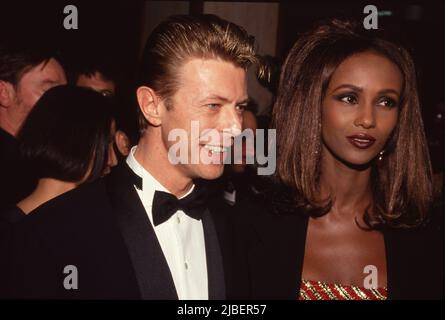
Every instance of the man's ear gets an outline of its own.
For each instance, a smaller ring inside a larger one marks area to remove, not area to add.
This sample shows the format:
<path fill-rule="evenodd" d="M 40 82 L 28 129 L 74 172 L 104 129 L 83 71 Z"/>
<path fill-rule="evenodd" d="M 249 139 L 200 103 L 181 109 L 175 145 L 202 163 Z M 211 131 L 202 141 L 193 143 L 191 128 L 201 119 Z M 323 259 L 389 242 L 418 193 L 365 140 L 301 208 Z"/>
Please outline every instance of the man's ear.
<path fill-rule="evenodd" d="M 0 106 L 7 108 L 11 106 L 13 103 L 15 99 L 15 91 L 14 87 L 10 82 L 2 80 L 0 80 Z"/>
<path fill-rule="evenodd" d="M 156 94 L 154 90 L 146 86 L 142 86 L 138 88 L 136 93 L 139 106 L 142 113 L 148 122 L 152 125 L 156 127 L 161 125 L 161 119 L 160 115 L 161 105 L 161 101 L 160 97 Z"/>
<path fill-rule="evenodd" d="M 130 142 L 128 136 L 122 131 L 121 130 L 117 130 L 115 136 L 115 141 L 117 148 L 122 155 L 127 157 L 130 152 Z"/>

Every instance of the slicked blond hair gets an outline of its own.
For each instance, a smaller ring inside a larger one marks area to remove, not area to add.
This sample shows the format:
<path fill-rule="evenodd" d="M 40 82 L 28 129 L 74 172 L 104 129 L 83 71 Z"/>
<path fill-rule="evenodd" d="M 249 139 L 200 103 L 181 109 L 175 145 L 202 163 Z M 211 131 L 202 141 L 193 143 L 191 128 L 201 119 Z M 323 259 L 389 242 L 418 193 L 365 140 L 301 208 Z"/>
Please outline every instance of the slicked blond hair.
<path fill-rule="evenodd" d="M 252 64 L 257 63 L 257 57 L 255 51 L 255 39 L 239 26 L 214 15 L 199 15 L 195 16 L 183 15 L 177 15 L 169 18 L 158 25 L 148 38 L 142 58 L 138 85 L 151 87 L 166 103 L 168 108 L 170 99 L 177 90 L 179 86 L 177 74 L 177 70 L 188 61 L 193 58 L 210 59 L 220 59 L 231 63 L 246 70 Z M 141 132 L 149 125 L 139 110 L 139 121 Z"/>

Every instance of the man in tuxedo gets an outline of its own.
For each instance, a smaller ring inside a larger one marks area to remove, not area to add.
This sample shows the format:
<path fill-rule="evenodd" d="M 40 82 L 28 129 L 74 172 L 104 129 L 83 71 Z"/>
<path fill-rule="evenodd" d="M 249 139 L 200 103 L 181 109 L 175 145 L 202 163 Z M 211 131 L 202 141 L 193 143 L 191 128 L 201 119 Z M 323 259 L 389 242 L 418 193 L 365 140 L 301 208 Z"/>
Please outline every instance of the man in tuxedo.
<path fill-rule="evenodd" d="M 13 40 L 6 40 L 0 44 L 0 178 L 0 210 L 7 205 L 14 204 L 29 194 L 35 186 L 35 182 L 31 174 L 20 160 L 16 135 L 35 103 L 46 90 L 57 85 L 66 84 L 66 80 L 64 70 L 51 51 L 41 46 L 34 45 L 21 38 Z"/>
<path fill-rule="evenodd" d="M 141 137 L 137 146 L 133 147 L 126 161 L 120 164 L 105 178 L 67 193 L 35 210 L 15 228 L 11 262 L 12 298 L 134 299 L 225 299 L 226 293 L 224 266 L 228 261 L 224 260 L 225 235 L 224 213 L 220 204 L 207 202 L 205 180 L 217 179 L 223 172 L 223 162 L 235 136 L 241 132 L 243 110 L 247 102 L 246 69 L 255 62 L 254 39 L 238 26 L 212 15 L 195 16 L 174 16 L 161 23 L 148 38 L 142 59 L 137 96 Z M 217 133 L 218 140 L 209 137 L 209 132 Z M 201 156 L 205 156 L 210 162 L 201 161 Z M 197 153 L 199 161 L 192 161 Z M 211 209 L 216 206 L 219 214 Z"/>

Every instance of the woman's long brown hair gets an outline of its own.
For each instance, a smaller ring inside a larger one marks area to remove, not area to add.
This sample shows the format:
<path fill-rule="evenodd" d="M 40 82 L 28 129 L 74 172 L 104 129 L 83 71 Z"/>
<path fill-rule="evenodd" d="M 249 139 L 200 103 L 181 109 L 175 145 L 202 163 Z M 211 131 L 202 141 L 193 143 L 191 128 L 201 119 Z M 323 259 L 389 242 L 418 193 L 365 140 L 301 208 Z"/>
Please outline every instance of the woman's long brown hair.
<path fill-rule="evenodd" d="M 408 227 L 418 225 L 424 221 L 432 201 L 431 168 L 419 103 L 414 64 L 410 55 L 405 49 L 385 40 L 367 35 L 351 22 L 333 20 L 317 27 L 311 31 L 302 35 L 293 46 L 283 66 L 277 97 L 273 113 L 272 127 L 277 129 L 277 176 L 284 184 L 293 188 L 297 194 L 297 205 L 303 207 L 305 212 L 311 216 L 319 216 L 329 212 L 333 199 L 319 199 L 319 192 L 321 149 L 322 145 L 321 136 L 322 102 L 331 77 L 335 70 L 345 59 L 354 54 L 367 51 L 373 51 L 387 58 L 398 66 L 403 77 L 403 87 L 399 109 L 398 122 L 385 148 L 385 155 L 382 165 L 377 166 L 374 159 L 371 174 L 374 202 L 371 210 L 365 211 L 365 221 L 370 228 L 375 229 L 385 226 L 396 227 Z"/>

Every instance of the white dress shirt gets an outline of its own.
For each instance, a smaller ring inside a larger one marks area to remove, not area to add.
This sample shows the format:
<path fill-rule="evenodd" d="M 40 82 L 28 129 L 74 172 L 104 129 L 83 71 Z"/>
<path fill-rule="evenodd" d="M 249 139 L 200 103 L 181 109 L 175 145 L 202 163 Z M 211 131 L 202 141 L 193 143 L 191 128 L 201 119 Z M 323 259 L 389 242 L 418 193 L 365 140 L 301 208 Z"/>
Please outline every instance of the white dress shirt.
<path fill-rule="evenodd" d="M 204 300 L 208 300 L 208 288 L 207 267 L 204 235 L 202 221 L 190 217 L 181 210 L 176 211 L 167 221 L 156 226 L 153 224 L 152 209 L 152 201 L 156 190 L 171 193 L 162 185 L 145 169 L 138 163 L 134 156 L 137 146 L 134 146 L 131 151 L 126 160 L 128 165 L 136 174 L 142 178 L 142 190 L 135 188 L 143 204 L 156 235 L 172 275 L 177 294 L 180 300 L 187 299 L 193 300 L 197 299 Z M 191 193 L 195 186 L 192 187 L 184 197 Z"/>

